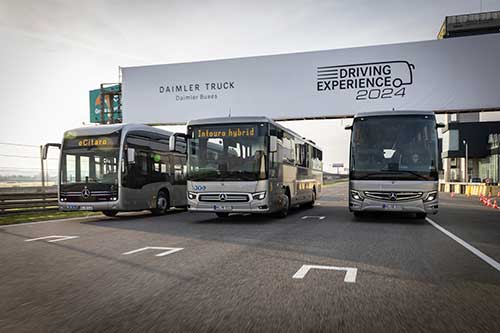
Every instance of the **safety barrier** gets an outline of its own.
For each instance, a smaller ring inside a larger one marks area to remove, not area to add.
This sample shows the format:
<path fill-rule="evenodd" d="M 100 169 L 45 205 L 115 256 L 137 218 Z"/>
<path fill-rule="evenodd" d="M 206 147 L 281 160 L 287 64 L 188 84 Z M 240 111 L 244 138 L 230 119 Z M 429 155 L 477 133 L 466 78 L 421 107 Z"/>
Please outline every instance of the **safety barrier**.
<path fill-rule="evenodd" d="M 500 186 L 495 185 L 489 185 L 482 183 L 478 184 L 470 183 L 454 183 L 450 182 L 444 183 L 444 182 L 439 184 L 439 188 L 441 192 L 448 192 L 458 194 L 464 194 L 470 196 L 489 195 L 496 196 L 500 196 Z"/>
<path fill-rule="evenodd" d="M 48 210 L 57 210 L 58 208 L 57 192 L 32 192 L 28 193 L 0 193 L 0 214 L 12 214 Z"/>

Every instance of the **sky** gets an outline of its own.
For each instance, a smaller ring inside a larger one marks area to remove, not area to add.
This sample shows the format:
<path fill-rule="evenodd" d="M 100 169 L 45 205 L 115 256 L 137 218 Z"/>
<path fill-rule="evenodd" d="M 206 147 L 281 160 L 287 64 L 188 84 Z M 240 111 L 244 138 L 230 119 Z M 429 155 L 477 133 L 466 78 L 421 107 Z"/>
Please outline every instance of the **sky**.
<path fill-rule="evenodd" d="M 89 90 L 98 88 L 100 83 L 119 81 L 119 67 L 172 63 L 287 53 L 415 41 L 435 39 L 445 16 L 483 11 L 500 10 L 500 0 L 421 0 L 417 1 L 389 0 L 372 1 L 368 0 L 323 1 L 319 0 L 255 1 L 129 1 L 78 1 L 0 0 L 0 115 L 0 142 L 38 146 L 47 142 L 59 142 L 65 130 L 81 126 L 89 121 Z M 325 151 L 325 170 L 331 171 L 330 163 L 343 161 L 347 167 L 348 133 L 343 130 L 345 122 L 338 120 L 287 122 L 284 125 L 317 142 Z M 4 157 L 0 158 L 0 174 L 8 168 L 26 169 L 35 168 L 40 163 L 36 159 Z M 39 153 L 36 147 L 14 147 L 0 144 L 0 155 L 17 155 L 35 156 Z M 56 169 L 56 154 L 52 152 L 49 168 Z M 184 130 L 180 127 L 168 127 L 172 130 Z"/>

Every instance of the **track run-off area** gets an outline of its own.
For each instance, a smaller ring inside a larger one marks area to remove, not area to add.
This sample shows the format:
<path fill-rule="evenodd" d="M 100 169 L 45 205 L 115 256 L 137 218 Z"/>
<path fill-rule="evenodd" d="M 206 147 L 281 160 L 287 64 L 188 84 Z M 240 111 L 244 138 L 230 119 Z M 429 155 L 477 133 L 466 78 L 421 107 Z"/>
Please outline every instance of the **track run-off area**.
<path fill-rule="evenodd" d="M 311 209 L 295 208 L 285 220 L 263 216 L 231 216 L 221 220 L 213 214 L 199 214 L 177 211 L 157 217 L 142 213 L 124 214 L 116 218 L 95 217 L 5 226 L 0 227 L 0 331 L 173 331 L 320 331 L 500 331 L 500 211 L 483 206 L 476 197 L 469 198 L 441 193 L 439 213 L 418 221 L 414 216 L 375 214 L 357 219 L 347 209 L 347 182 L 325 187 L 315 207 Z"/>

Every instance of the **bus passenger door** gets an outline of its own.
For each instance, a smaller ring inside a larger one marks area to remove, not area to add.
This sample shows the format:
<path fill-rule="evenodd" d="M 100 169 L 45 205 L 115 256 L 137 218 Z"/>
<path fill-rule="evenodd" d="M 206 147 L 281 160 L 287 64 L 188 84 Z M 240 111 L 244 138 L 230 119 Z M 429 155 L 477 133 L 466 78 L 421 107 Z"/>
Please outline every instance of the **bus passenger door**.
<path fill-rule="evenodd" d="M 171 197 L 171 206 L 185 206 L 187 203 L 187 196 L 186 175 L 187 173 L 186 156 L 172 155 L 170 157 L 171 177 L 170 181 L 172 185 L 173 193 L 170 193 Z"/>

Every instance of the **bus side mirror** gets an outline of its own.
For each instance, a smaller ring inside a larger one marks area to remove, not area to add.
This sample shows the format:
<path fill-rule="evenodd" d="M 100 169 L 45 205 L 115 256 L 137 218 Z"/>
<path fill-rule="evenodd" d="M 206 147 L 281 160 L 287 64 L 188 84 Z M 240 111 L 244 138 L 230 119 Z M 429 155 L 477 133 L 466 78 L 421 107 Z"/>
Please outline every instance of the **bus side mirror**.
<path fill-rule="evenodd" d="M 353 126 L 351 125 L 347 125 L 346 127 L 345 125 L 345 130 L 352 130 Z"/>
<path fill-rule="evenodd" d="M 270 153 L 272 153 L 276 152 L 278 148 L 277 145 L 278 145 L 277 138 L 276 136 L 270 136 Z"/>
<path fill-rule="evenodd" d="M 130 164 L 135 164 L 135 148 L 127 148 L 127 162 Z"/>
<path fill-rule="evenodd" d="M 44 145 L 42 151 L 42 159 L 45 160 L 47 159 L 48 153 L 48 148 L 51 147 L 55 147 L 59 149 L 61 149 L 61 144 L 57 143 L 48 143 Z"/>
<path fill-rule="evenodd" d="M 441 123 L 436 123 L 436 128 L 444 128 L 445 126 L 445 124 Z"/>
<path fill-rule="evenodd" d="M 169 139 L 169 150 L 172 152 L 177 152 L 183 154 L 187 153 L 187 138 L 185 134 L 180 133 L 176 133 L 172 135 L 171 135 Z"/>

